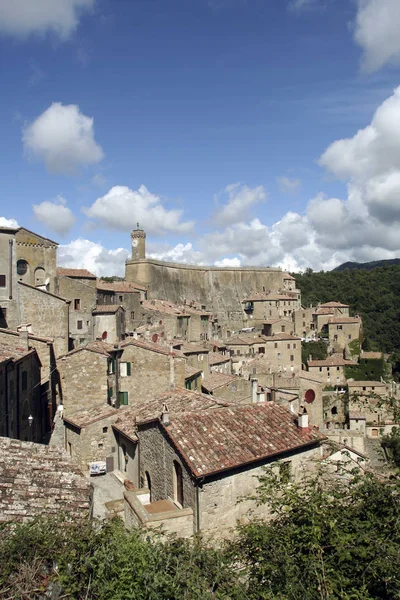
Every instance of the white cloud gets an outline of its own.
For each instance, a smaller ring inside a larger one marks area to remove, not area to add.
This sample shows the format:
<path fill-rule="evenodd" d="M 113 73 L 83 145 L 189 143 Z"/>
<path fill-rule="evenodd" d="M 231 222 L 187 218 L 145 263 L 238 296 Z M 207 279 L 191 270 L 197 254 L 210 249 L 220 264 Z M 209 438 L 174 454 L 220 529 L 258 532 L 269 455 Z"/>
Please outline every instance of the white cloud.
<path fill-rule="evenodd" d="M 288 5 L 288 10 L 291 11 L 296 12 L 300 12 L 305 10 L 310 9 L 321 3 L 322 0 L 291 0 Z"/>
<path fill-rule="evenodd" d="M 58 261 L 59 265 L 67 268 L 85 268 L 92 272 L 98 276 L 124 276 L 125 270 L 125 261 L 129 256 L 128 250 L 121 248 L 113 250 L 108 250 L 100 244 L 85 239 L 79 238 L 65 245 L 60 245 L 58 251 Z"/>
<path fill-rule="evenodd" d="M 101 146 L 95 143 L 93 119 L 81 113 L 78 105 L 64 105 L 60 103 L 54 103 L 30 124 L 24 126 L 22 138 L 25 151 L 30 156 L 44 161 L 49 172 L 67 174 L 74 174 L 79 167 L 98 163 L 104 156 Z"/>
<path fill-rule="evenodd" d="M 92 183 L 97 186 L 101 187 L 105 185 L 107 181 L 105 177 L 100 173 L 97 174 L 92 177 Z"/>
<path fill-rule="evenodd" d="M 266 200 L 267 195 L 262 185 L 254 188 L 250 188 L 239 183 L 227 185 L 224 191 L 228 196 L 228 201 L 221 207 L 217 209 L 213 220 L 216 224 L 223 225 L 228 225 L 241 222 L 249 217 L 249 213 L 256 204 Z M 215 198 L 218 203 L 218 196 Z"/>
<path fill-rule="evenodd" d="M 291 178 L 284 176 L 277 178 L 278 187 L 281 193 L 296 193 L 300 189 L 301 185 L 301 180 L 297 178 Z"/>
<path fill-rule="evenodd" d="M 63 236 L 70 231 L 76 220 L 76 219 L 71 210 L 67 206 L 66 200 L 59 194 L 55 202 L 45 201 L 37 205 L 33 205 L 33 210 L 36 218 L 41 222 L 49 229 Z"/>
<path fill-rule="evenodd" d="M 355 25 L 354 36 L 356 42 L 364 50 L 363 63 L 364 69 L 370 72 L 376 70 L 389 63 L 396 64 L 400 63 L 400 37 L 399 33 L 400 13 L 400 4 L 399 0 L 357 0 L 358 6 Z"/>
<path fill-rule="evenodd" d="M 178 243 L 174 248 L 166 247 L 162 250 L 155 250 L 147 252 L 147 256 L 159 260 L 188 264 L 202 264 L 202 256 L 200 252 L 196 251 L 191 243 L 181 244 L 183 243 Z"/>
<path fill-rule="evenodd" d="M 149 234 L 158 235 L 170 232 L 189 233 L 193 227 L 193 222 L 181 222 L 183 211 L 176 209 L 167 210 L 163 205 L 160 197 L 151 192 L 142 184 L 137 191 L 125 186 L 115 186 L 105 195 L 99 198 L 88 208 L 83 211 L 100 226 L 116 230 L 128 231 L 136 227 L 137 221 Z"/>
<path fill-rule="evenodd" d="M 0 216 L 0 227 L 4 227 L 15 228 L 19 227 L 17 220 L 12 218 L 10 219 Z"/>
<path fill-rule="evenodd" d="M 31 34 L 35 34 L 44 35 L 50 32 L 54 34 L 62 40 L 67 39 L 76 29 L 79 23 L 80 17 L 86 12 L 90 11 L 94 6 L 96 0 L 0 0 L 0 30 L 3 34 L 20 37 L 25 37 Z"/>
<path fill-rule="evenodd" d="M 223 260 L 215 261 L 215 266 L 220 267 L 240 267 L 241 265 L 241 260 L 237 257 L 233 257 L 235 258 L 224 258 L 222 259 Z"/>

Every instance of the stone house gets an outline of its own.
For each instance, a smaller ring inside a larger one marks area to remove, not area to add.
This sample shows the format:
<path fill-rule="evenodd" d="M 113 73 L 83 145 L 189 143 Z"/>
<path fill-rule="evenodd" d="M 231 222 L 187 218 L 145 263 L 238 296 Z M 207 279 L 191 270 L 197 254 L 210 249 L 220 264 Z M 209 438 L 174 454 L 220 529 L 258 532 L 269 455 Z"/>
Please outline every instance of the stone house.
<path fill-rule="evenodd" d="M 38 287 L 34 287 L 23 282 L 18 282 L 18 290 L 20 306 L 20 323 L 25 324 L 30 324 L 30 333 L 38 337 L 50 338 L 53 340 L 54 350 L 56 357 L 63 355 L 69 350 L 69 311 L 70 301 L 60 297 L 52 293 L 45 291 Z"/>
<path fill-rule="evenodd" d="M 19 323 L 17 301 L 16 249 L 15 234 L 19 228 L 0 227 L 0 328 L 16 328 Z"/>
<path fill-rule="evenodd" d="M 79 411 L 88 409 L 101 404 L 107 404 L 108 396 L 108 369 L 111 356 L 109 351 L 113 349 L 112 345 L 101 342 L 92 342 L 85 346 L 73 350 L 61 357 L 57 361 L 60 380 L 60 402 L 64 408 L 64 414 L 68 415 Z"/>
<path fill-rule="evenodd" d="M 125 310 L 126 329 L 127 333 L 132 334 L 143 322 L 141 315 L 141 301 L 146 300 L 147 296 L 147 289 L 143 286 L 130 282 L 121 281 L 117 280 L 113 282 L 105 282 L 100 279 L 97 283 L 97 304 L 100 305 L 114 304 L 122 306 Z"/>
<path fill-rule="evenodd" d="M 48 409 L 47 394 L 43 397 L 41 391 L 41 364 L 37 352 L 34 348 L 29 349 L 20 345 L 0 342 L 0 435 L 21 440 L 42 443 L 46 437 L 50 435 L 51 427 L 51 416 Z"/>
<path fill-rule="evenodd" d="M 217 398 L 231 402 L 233 400 L 237 403 L 250 403 L 252 399 L 251 381 L 236 376 L 236 375 L 215 372 L 204 376 L 201 382 L 201 388 L 203 392 Z"/>
<path fill-rule="evenodd" d="M 352 414 L 355 419 L 354 414 L 362 414 L 365 418 L 366 433 L 376 437 L 382 433 L 386 433 L 385 425 L 389 425 L 388 432 L 394 423 L 394 416 L 388 405 L 385 401 L 388 397 L 387 388 L 385 382 L 375 381 L 348 381 L 349 407 L 349 414 Z M 379 432 L 378 427 L 383 427 L 383 431 Z"/>
<path fill-rule="evenodd" d="M 303 306 L 293 312 L 292 316 L 293 318 L 295 334 L 299 336 L 306 341 L 310 340 L 315 339 L 316 333 L 315 325 L 314 321 L 314 317 L 315 307 L 309 307 L 307 308 Z"/>
<path fill-rule="evenodd" d="M 211 373 L 216 372 L 228 374 L 231 374 L 232 370 L 232 361 L 229 353 L 223 354 L 219 352 L 209 352 L 209 368 Z"/>
<path fill-rule="evenodd" d="M 203 371 L 198 367 L 194 368 L 186 362 L 185 367 L 185 388 L 189 390 L 200 391 L 201 388 Z"/>
<path fill-rule="evenodd" d="M 139 401 L 149 400 L 176 385 L 184 388 L 185 382 L 185 368 L 186 360 L 183 354 L 177 350 L 171 351 L 168 347 L 138 339 L 129 338 L 117 347 L 110 350 L 110 356 L 108 376 L 109 401 L 116 406 L 125 405 L 133 406 Z"/>
<path fill-rule="evenodd" d="M 274 335 L 278 333 L 288 333 L 294 336 L 294 325 L 293 321 L 286 319 L 271 319 L 263 321 L 263 325 L 262 334 L 266 336 L 270 336 Z"/>
<path fill-rule="evenodd" d="M 64 450 L 55 447 L 0 437 L 0 523 L 13 522 L 24 523 L 32 519 L 46 515 L 54 515 L 67 514 L 73 519 L 87 518 L 91 515 L 92 497 L 92 487 L 89 481 L 69 458 Z"/>
<path fill-rule="evenodd" d="M 55 294 L 55 283 L 58 243 L 37 234 L 23 227 L 19 227 L 15 233 L 16 251 L 16 269 L 18 280 L 35 287 L 40 287 L 45 290 Z"/>
<path fill-rule="evenodd" d="M 320 377 L 309 373 L 305 371 L 301 371 L 299 375 L 288 377 L 279 373 L 271 375 L 273 380 L 269 387 L 270 392 L 267 394 L 267 398 L 287 408 L 293 413 L 297 414 L 302 410 L 306 410 L 311 425 L 321 429 L 324 427 L 324 422 L 322 392 L 322 381 Z"/>
<path fill-rule="evenodd" d="M 323 385 L 338 389 L 343 388 L 347 383 L 345 375 L 345 366 L 357 366 L 356 362 L 346 359 L 340 354 L 335 354 L 322 360 L 308 360 L 308 370 L 310 374 L 318 374 L 322 377 Z"/>
<path fill-rule="evenodd" d="M 69 300 L 70 302 L 69 327 L 69 350 L 83 345 L 93 340 L 93 323 L 92 312 L 96 306 L 96 276 L 84 269 L 74 269 L 58 268 L 55 285 L 57 294 Z"/>
<path fill-rule="evenodd" d="M 69 455 L 85 474 L 87 473 L 92 462 L 103 461 L 107 462 L 107 471 L 114 471 L 117 452 L 115 438 L 113 433 L 112 426 L 118 417 L 119 410 L 106 404 L 102 404 L 88 409 L 64 416 L 65 438 L 65 448 Z"/>
<path fill-rule="evenodd" d="M 173 348 L 180 351 L 186 358 L 189 365 L 196 369 L 199 368 L 204 375 L 208 374 L 210 369 L 209 364 L 209 354 L 210 352 L 207 346 L 208 345 L 191 342 L 183 343 L 181 341 L 177 341 L 173 343 Z"/>
<path fill-rule="evenodd" d="M 272 371 L 290 374 L 301 372 L 301 337 L 294 336 L 289 333 L 279 333 L 272 336 L 263 336 L 264 342 L 264 350 L 260 351 L 265 353 L 265 358 L 271 365 Z"/>
<path fill-rule="evenodd" d="M 300 301 L 297 294 L 290 295 L 286 294 L 281 294 L 269 292 L 259 292 L 249 296 L 242 300 L 244 315 L 244 322 L 251 322 L 252 326 L 261 329 L 264 322 L 268 319 L 278 319 L 287 318 L 291 320 L 293 312 L 300 307 Z"/>
<path fill-rule="evenodd" d="M 300 417 L 298 421 L 289 411 L 273 403 L 266 402 L 258 404 L 173 413 L 164 411 L 157 419 L 136 421 L 137 429 L 136 434 L 140 451 L 138 462 L 138 471 L 142 490 L 125 491 L 125 521 L 127 525 L 154 527 L 162 524 L 167 531 L 175 531 L 178 535 L 189 536 L 199 532 L 217 538 L 229 535 L 232 528 L 247 519 L 250 508 L 255 515 L 266 517 L 268 509 L 264 506 L 257 506 L 253 500 L 238 501 L 254 493 L 257 483 L 257 477 L 263 473 L 263 466 L 275 464 L 283 480 L 297 479 L 304 470 L 314 470 L 314 460 L 320 459 L 323 436 L 308 426 L 306 418 Z"/>
<path fill-rule="evenodd" d="M 315 331 L 319 332 L 323 330 L 328 323 L 329 319 L 332 318 L 349 317 L 349 305 L 344 304 L 336 301 L 332 301 L 323 304 L 319 304 L 318 306 L 314 311 L 313 315 L 314 319 L 314 325 Z"/>
<path fill-rule="evenodd" d="M 94 340 L 99 340 L 106 341 L 109 343 L 116 343 L 123 340 L 125 337 L 125 310 L 122 306 L 110 304 L 112 305 L 97 305 L 92 313 L 93 317 L 93 334 Z"/>
<path fill-rule="evenodd" d="M 162 300 L 153 299 L 149 300 L 145 300 L 141 302 L 141 321 L 150 329 L 152 334 L 156 334 L 161 338 L 168 340 L 172 340 L 178 338 L 187 341 L 191 338 L 190 327 L 191 315 L 187 312 L 186 307 L 180 307 L 172 303 Z"/>
<path fill-rule="evenodd" d="M 329 342 L 332 350 L 335 352 L 340 352 L 345 350 L 352 341 L 359 340 L 362 344 L 362 322 L 361 317 L 357 315 L 354 317 L 343 316 L 339 317 L 331 317 L 328 321 L 327 325 L 328 329 Z"/>

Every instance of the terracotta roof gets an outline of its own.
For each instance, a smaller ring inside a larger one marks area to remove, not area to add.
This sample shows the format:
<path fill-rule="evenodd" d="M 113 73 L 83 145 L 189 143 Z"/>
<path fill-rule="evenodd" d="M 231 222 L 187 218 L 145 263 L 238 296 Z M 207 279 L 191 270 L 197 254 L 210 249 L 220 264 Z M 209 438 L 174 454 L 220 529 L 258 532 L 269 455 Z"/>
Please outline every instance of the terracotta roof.
<path fill-rule="evenodd" d="M 200 477 L 241 466 L 272 457 L 277 457 L 283 453 L 317 443 L 326 438 L 313 429 L 299 429 L 291 413 L 286 409 L 271 402 L 256 405 L 247 405 L 194 413 L 174 415 L 167 426 L 161 425 L 195 476 Z"/>
<path fill-rule="evenodd" d="M 141 339 L 137 339 L 130 337 L 120 344 L 120 348 L 124 348 L 128 346 L 133 346 L 137 347 L 154 352 L 162 354 L 169 356 L 171 353 L 169 346 L 165 345 L 160 345 L 149 341 L 145 341 Z M 172 349 L 172 355 L 179 358 L 186 358 L 178 349 Z"/>
<path fill-rule="evenodd" d="M 224 342 L 220 340 L 216 340 L 212 339 L 214 340 L 210 340 L 206 343 L 212 348 L 220 348 L 218 349 L 226 348 L 226 342 Z"/>
<path fill-rule="evenodd" d="M 110 357 L 109 352 L 114 349 L 114 345 L 101 341 L 94 341 L 87 343 L 87 345 L 79 347 L 69 352 L 64 355 L 59 357 L 58 360 L 60 360 L 64 358 L 83 351 L 88 351 L 103 355 L 106 357 Z"/>
<path fill-rule="evenodd" d="M 344 366 L 348 365 L 349 366 L 357 366 L 358 363 L 338 356 L 332 356 L 322 360 L 312 360 L 308 362 L 308 367 L 319 367 Z"/>
<path fill-rule="evenodd" d="M 284 281 L 286 279 L 295 280 L 295 277 L 292 276 L 288 273 L 284 273 L 283 276 Z"/>
<path fill-rule="evenodd" d="M 120 307 L 123 311 L 124 310 L 122 306 L 113 304 L 105 304 L 103 305 L 97 305 L 95 309 L 92 312 L 92 314 L 107 313 L 113 313 L 117 312 Z"/>
<path fill-rule="evenodd" d="M 28 339 L 31 340 L 38 341 L 46 343 L 53 343 L 55 339 L 51 338 L 44 337 L 33 335 L 35 334 L 28 333 Z M 4 328 L 0 328 L 0 332 L 3 333 L 7 334 L 11 336 L 19 337 L 19 331 L 15 331 L 8 329 Z"/>
<path fill-rule="evenodd" d="M 134 441 L 136 441 L 137 424 L 146 422 L 157 419 L 161 416 L 163 405 L 166 404 L 170 415 L 187 412 L 196 413 L 200 411 L 219 408 L 229 405 L 226 402 L 201 393 L 180 388 L 176 389 L 165 393 L 152 400 L 148 400 L 131 407 L 120 412 L 120 416 L 113 425 L 114 429 L 122 433 Z"/>
<path fill-rule="evenodd" d="M 209 365 L 212 366 L 223 363 L 228 362 L 232 359 L 229 355 L 224 355 L 218 352 L 210 352 L 209 357 Z"/>
<path fill-rule="evenodd" d="M 27 356 L 33 354 L 37 354 L 36 350 L 32 348 L 28 349 L 24 348 L 19 342 L 18 337 L 14 344 L 10 343 L 0 342 L 0 362 L 11 360 L 18 361 Z"/>
<path fill-rule="evenodd" d="M 294 335 L 290 333 L 289 333 L 280 332 L 276 333 L 271 336 L 262 336 L 262 339 L 267 342 L 276 341 L 290 340 L 301 341 L 301 337 Z"/>
<path fill-rule="evenodd" d="M 257 292 L 252 295 L 243 299 L 242 302 L 261 301 L 295 301 L 296 297 L 292 296 L 268 292 Z"/>
<path fill-rule="evenodd" d="M 345 317 L 331 317 L 328 322 L 328 324 L 332 324 L 339 323 L 337 324 L 344 323 L 342 324 L 351 323 L 356 323 L 360 324 L 361 322 L 361 318 L 355 317 L 347 317 L 343 316 Z"/>
<path fill-rule="evenodd" d="M 232 345 L 245 345 L 250 346 L 258 342 L 260 342 L 260 338 L 259 337 L 247 336 L 245 334 L 241 334 L 239 335 L 231 338 L 227 340 L 226 344 L 227 346 L 228 347 Z"/>
<path fill-rule="evenodd" d="M 45 294 L 52 297 L 62 301 L 63 302 L 67 304 L 71 304 L 71 301 L 67 299 L 47 291 L 40 288 L 41 287 L 36 287 L 22 281 L 17 281 L 18 285 L 28 288 L 37 292 L 41 294 Z"/>
<path fill-rule="evenodd" d="M 64 422 L 71 424 L 76 427 L 80 429 L 99 421 L 103 420 L 104 418 L 111 417 L 118 414 L 118 409 L 112 407 L 106 404 L 104 404 L 85 410 L 80 411 L 64 417 Z"/>
<path fill-rule="evenodd" d="M 194 368 L 190 365 L 186 363 L 185 366 L 185 379 L 189 379 L 195 376 L 200 374 L 202 371 L 202 370 L 198 368 Z"/>
<path fill-rule="evenodd" d="M 179 316 L 185 316 L 189 317 L 190 315 L 185 311 L 186 307 L 179 307 L 176 305 L 166 301 L 162 300 L 157 300 L 143 300 L 141 304 L 143 308 L 149 310 L 156 311 L 168 314 L 171 314 Z"/>
<path fill-rule="evenodd" d="M 320 305 L 321 307 L 340 308 L 347 308 L 350 306 L 337 301 L 329 301 L 331 302 L 324 303 Z"/>
<path fill-rule="evenodd" d="M 5 438 L 0 438 L 0 522 L 24 522 L 36 517 L 52 514 L 56 515 L 68 513 L 74 518 L 88 516 L 91 494 L 91 484 L 69 457 L 65 451 L 54 446 L 49 446 Z"/>
<path fill-rule="evenodd" d="M 320 315 L 327 315 L 334 314 L 334 310 L 333 308 L 325 307 L 320 307 L 316 309 L 313 314 Z"/>
<path fill-rule="evenodd" d="M 195 353 L 200 354 L 207 354 L 211 351 L 210 350 L 209 348 L 199 343 L 195 343 L 187 342 L 183 344 L 182 344 L 180 348 L 181 351 L 185 354 Z"/>
<path fill-rule="evenodd" d="M 201 385 L 206 391 L 210 392 L 214 391 L 214 390 L 232 383 L 238 379 L 235 375 L 226 374 L 217 372 L 209 374 L 202 379 Z"/>
<path fill-rule="evenodd" d="M 382 359 L 382 352 L 367 351 L 366 353 L 364 350 L 359 358 L 367 360 L 376 359 Z"/>
<path fill-rule="evenodd" d="M 85 269 L 74 269 L 58 267 L 56 273 L 60 276 L 65 276 L 75 278 L 96 279 L 96 275 L 92 274 L 92 273 Z"/>
<path fill-rule="evenodd" d="M 106 291 L 126 293 L 132 292 L 132 293 L 140 291 L 147 291 L 147 288 L 139 284 L 132 282 L 121 281 L 107 282 L 99 280 L 96 286 L 98 290 L 102 291 Z"/>
<path fill-rule="evenodd" d="M 382 382 L 378 381 L 348 381 L 348 387 L 386 387 L 386 384 Z"/>

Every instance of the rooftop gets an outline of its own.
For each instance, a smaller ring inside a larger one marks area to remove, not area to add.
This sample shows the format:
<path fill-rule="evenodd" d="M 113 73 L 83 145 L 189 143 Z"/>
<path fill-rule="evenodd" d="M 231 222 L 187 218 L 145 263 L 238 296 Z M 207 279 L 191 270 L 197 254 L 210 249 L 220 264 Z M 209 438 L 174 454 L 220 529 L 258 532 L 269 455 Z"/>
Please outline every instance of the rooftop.
<path fill-rule="evenodd" d="M 221 353 L 217 352 L 210 352 L 209 355 L 209 365 L 212 366 L 230 361 L 231 359 L 230 355 L 225 355 Z"/>
<path fill-rule="evenodd" d="M 106 304 L 102 305 L 97 305 L 93 311 L 92 310 L 93 314 L 104 313 L 116 313 L 120 307 L 123 311 L 124 310 L 120 305 L 112 304 Z"/>
<path fill-rule="evenodd" d="M 162 300 L 151 299 L 153 300 L 142 300 L 142 307 L 146 309 L 174 315 L 179 316 L 190 316 L 186 310 L 186 306 L 180 307 L 172 303 Z"/>
<path fill-rule="evenodd" d="M 23 347 L 17 338 L 14 344 L 6 342 L 0 342 L 0 362 L 11 360 L 18 361 L 27 356 L 32 354 L 36 354 L 36 350 L 32 348 L 28 349 Z"/>
<path fill-rule="evenodd" d="M 106 404 L 103 404 L 86 410 L 82 410 L 71 415 L 64 416 L 64 422 L 71 424 L 77 428 L 81 429 L 99 421 L 103 420 L 104 418 L 111 417 L 118 414 L 118 409 L 112 407 Z"/>
<path fill-rule="evenodd" d="M 287 294 L 280 294 L 269 292 L 257 292 L 243 299 L 242 302 L 265 301 L 295 301 L 296 298 Z"/>
<path fill-rule="evenodd" d="M 368 360 L 377 359 L 382 359 L 383 354 L 382 353 L 382 352 L 367 351 L 363 351 L 360 357 L 362 359 Z"/>
<path fill-rule="evenodd" d="M 238 379 L 235 375 L 226 374 L 217 372 L 206 375 L 202 380 L 201 385 L 206 391 L 211 392 L 219 388 L 227 385 L 234 382 Z"/>
<path fill-rule="evenodd" d="M 61 359 L 70 356 L 83 351 L 88 351 L 100 354 L 106 357 L 110 357 L 110 352 L 114 349 L 114 345 L 101 341 L 94 341 L 87 343 L 87 345 L 79 347 L 75 349 L 70 351 L 66 354 L 58 358 Z"/>
<path fill-rule="evenodd" d="M 291 413 L 286 409 L 271 402 L 261 404 L 230 407 L 195 413 L 185 413 L 173 416 L 169 425 L 162 427 L 195 476 L 200 477 L 241 466 L 272 457 L 320 442 L 324 437 L 312 428 L 302 429 L 298 427 Z"/>
<path fill-rule="evenodd" d="M 347 359 L 345 359 L 341 356 L 330 356 L 323 360 L 312 360 L 308 362 L 308 367 L 320 367 L 341 366 L 357 366 L 358 363 Z"/>
<path fill-rule="evenodd" d="M 320 304 L 320 307 L 326 308 L 324 307 L 335 308 L 349 308 L 349 305 L 336 301 L 331 301 L 326 303 Z"/>
<path fill-rule="evenodd" d="M 344 317 L 331 317 L 328 322 L 328 324 L 334 324 L 338 323 L 339 324 L 346 324 L 346 323 L 350 324 L 354 323 L 360 324 L 362 318 L 358 317 L 348 317 L 342 316 Z"/>
<path fill-rule="evenodd" d="M 166 356 L 172 355 L 180 358 L 184 358 L 184 356 L 179 350 L 175 349 L 171 352 L 170 347 L 166 345 L 162 345 L 148 341 L 145 341 L 141 339 L 137 339 L 130 337 L 120 344 L 120 348 L 125 348 L 129 346 L 133 346 L 161 354 L 168 355 Z"/>
<path fill-rule="evenodd" d="M 386 384 L 382 382 L 378 381 L 348 381 L 348 387 L 381 387 L 386 388 Z"/>
<path fill-rule="evenodd" d="M 113 282 L 107 282 L 99 280 L 96 286 L 98 290 L 103 291 L 107 291 L 125 293 L 143 291 L 147 291 L 146 287 L 136 283 L 132 282 L 121 281 L 117 280 Z"/>
<path fill-rule="evenodd" d="M 65 451 L 53 446 L 49 446 L 5 438 L 0 438 L 0 522 L 14 521 L 23 522 L 38 516 L 53 514 L 67 513 L 76 518 L 87 515 L 90 507 L 91 491 L 90 483 L 68 456 Z"/>
<path fill-rule="evenodd" d="M 85 269 L 81 269 L 67 268 L 58 267 L 56 273 L 60 276 L 64 276 L 74 278 L 92 279 L 96 279 L 96 275 L 92 274 L 92 273 Z"/>
<path fill-rule="evenodd" d="M 197 368 L 193 368 L 192 366 L 187 363 L 185 363 L 185 379 L 189 379 L 195 376 L 200 374 L 202 371 L 202 369 Z"/>

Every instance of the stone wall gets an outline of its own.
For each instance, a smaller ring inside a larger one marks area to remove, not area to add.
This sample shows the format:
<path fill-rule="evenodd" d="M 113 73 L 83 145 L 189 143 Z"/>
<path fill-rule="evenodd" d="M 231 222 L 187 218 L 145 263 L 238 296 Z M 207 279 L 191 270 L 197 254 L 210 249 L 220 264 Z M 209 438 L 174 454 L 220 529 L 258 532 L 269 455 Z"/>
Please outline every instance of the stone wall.
<path fill-rule="evenodd" d="M 0 313 L 0 327 L 5 327 L 16 328 L 18 324 L 17 299 L 17 293 L 16 254 L 15 230 L 4 228 L 0 228 L 0 275 L 5 276 L 5 285 L 0 288 L 0 308 L 2 309 Z"/>
<path fill-rule="evenodd" d="M 79 430 L 65 422 L 65 433 L 66 449 L 74 461 L 84 472 L 88 471 L 91 462 L 100 461 L 104 461 L 109 457 L 114 457 L 114 468 L 116 468 L 118 458 L 117 451 L 117 445 L 112 427 L 112 425 L 119 415 L 112 415 L 89 425 Z"/>
<path fill-rule="evenodd" d="M 107 356 L 93 351 L 88 350 L 84 349 L 76 351 L 70 353 L 58 360 L 58 370 L 60 375 L 61 395 L 61 400 L 64 406 L 64 411 L 66 415 L 98 405 L 107 403 Z"/>
<path fill-rule="evenodd" d="M 15 235 L 17 246 L 16 256 L 17 260 L 25 260 L 28 264 L 28 268 L 26 274 L 22 276 L 17 276 L 19 280 L 31 285 L 44 285 L 48 279 L 48 290 L 55 294 L 55 284 L 57 253 L 57 244 L 24 228 L 20 228 Z"/>
<path fill-rule="evenodd" d="M 79 279 L 71 278 L 64 276 L 57 276 L 56 281 L 56 294 L 71 301 L 70 307 L 69 326 L 69 335 L 74 341 L 74 347 L 81 345 L 93 340 L 93 333 L 92 312 L 96 305 L 96 298 L 97 294 L 94 280 L 94 284 Z"/>
<path fill-rule="evenodd" d="M 243 327 L 244 315 L 241 302 L 243 298 L 257 291 L 261 291 L 263 287 L 267 290 L 277 290 L 283 288 L 283 272 L 277 268 L 262 268 L 258 267 L 238 268 L 229 268 L 207 267 L 164 262 L 151 259 L 143 259 L 134 261 L 128 260 L 126 264 L 126 280 L 139 283 L 149 288 L 149 296 L 154 298 L 163 299 L 180 304 L 186 299 L 198 302 L 217 315 L 219 324 L 225 329 L 236 330 Z"/>
<path fill-rule="evenodd" d="M 251 381 L 241 378 L 237 378 L 236 380 L 228 384 L 218 388 L 214 390 L 212 394 L 213 396 L 222 400 L 238 402 L 239 403 L 251 403 Z"/>
<path fill-rule="evenodd" d="M 46 337 L 54 339 L 54 349 L 56 357 L 65 354 L 68 350 L 68 340 L 69 302 L 54 295 L 33 287 L 20 283 L 18 287 L 19 299 L 20 323 L 32 323 L 31 333 L 39 337 Z"/>

